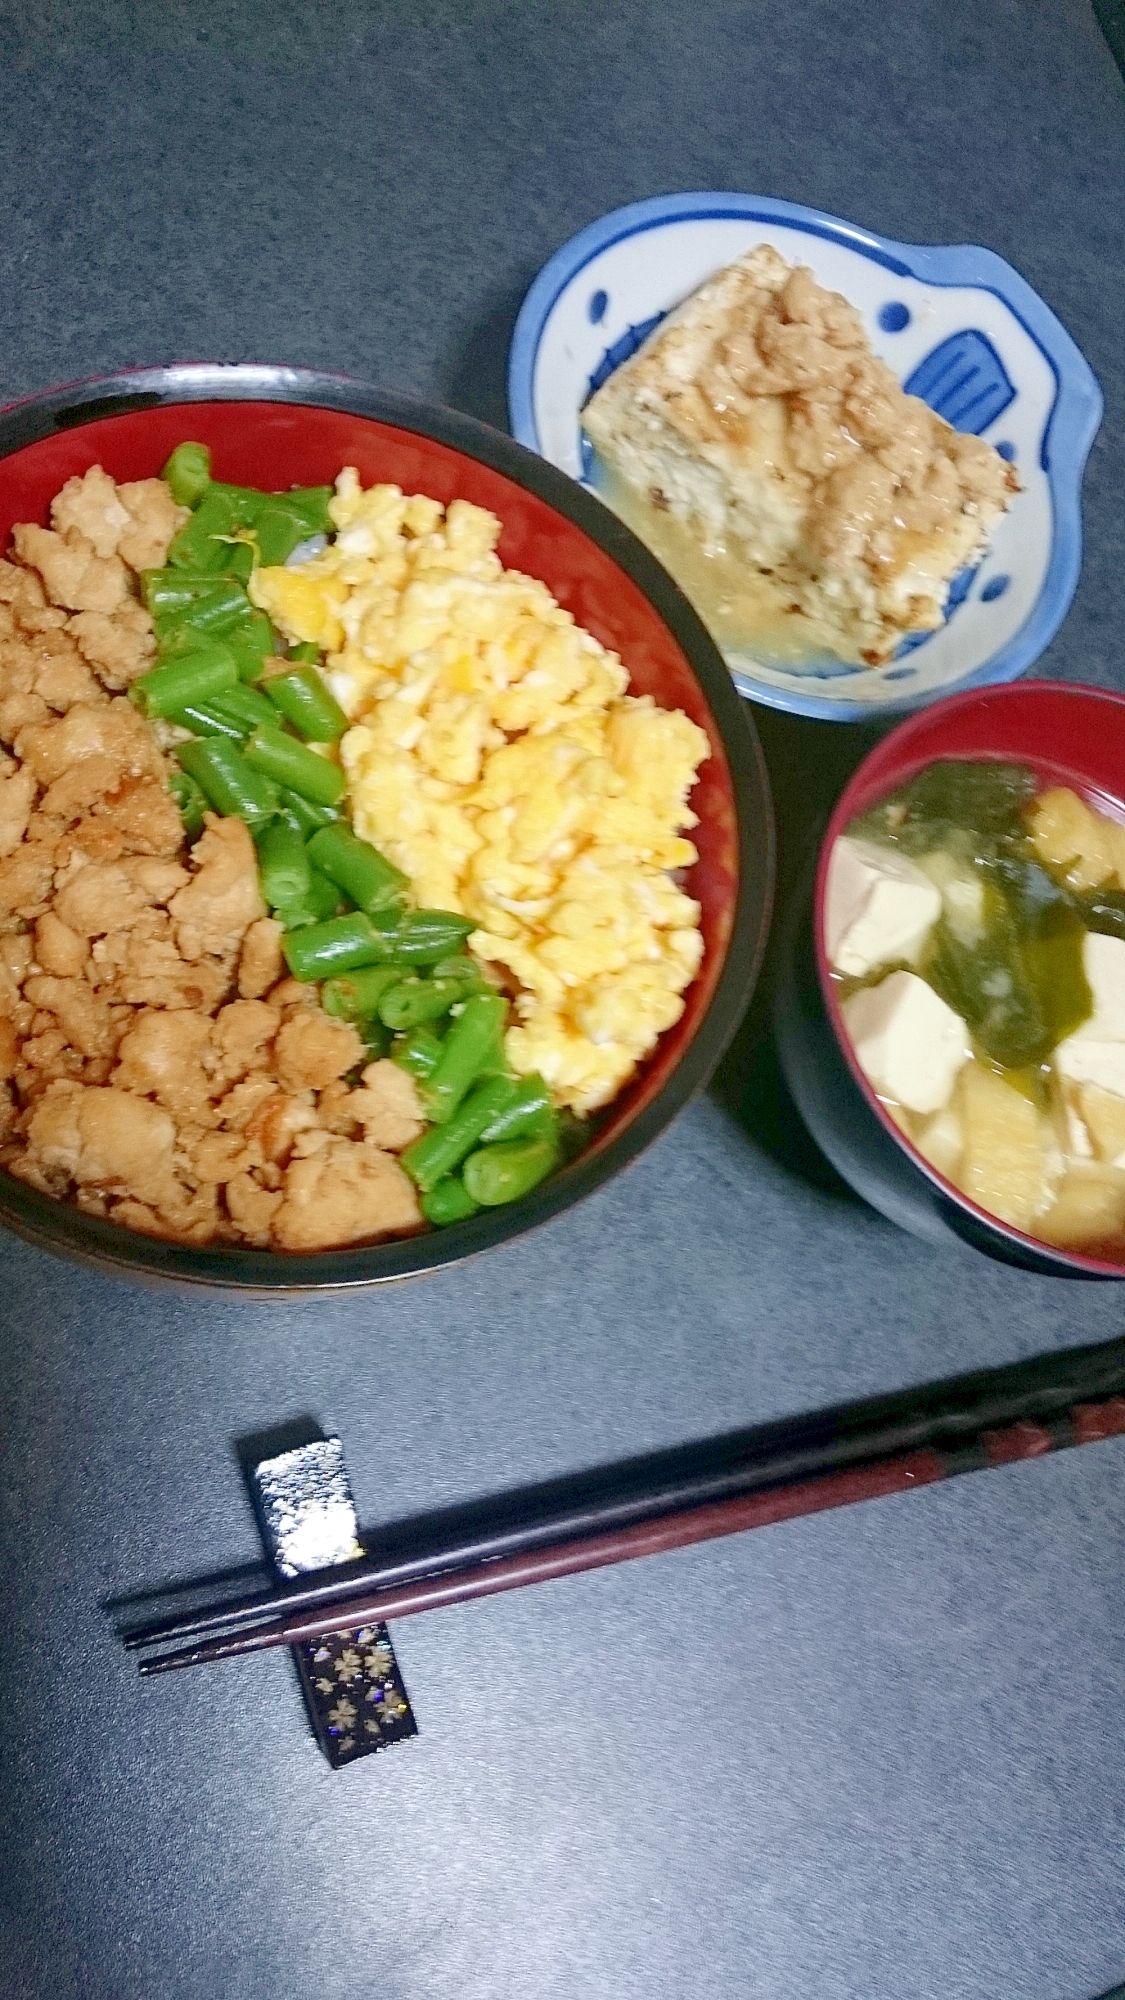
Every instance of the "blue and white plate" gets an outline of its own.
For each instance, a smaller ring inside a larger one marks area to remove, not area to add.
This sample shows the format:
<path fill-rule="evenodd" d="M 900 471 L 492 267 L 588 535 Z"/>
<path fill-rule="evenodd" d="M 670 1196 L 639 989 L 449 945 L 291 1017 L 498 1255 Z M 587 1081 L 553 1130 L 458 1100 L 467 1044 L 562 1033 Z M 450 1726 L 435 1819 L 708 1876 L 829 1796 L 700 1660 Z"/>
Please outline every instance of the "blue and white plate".
<path fill-rule="evenodd" d="M 821 719 L 866 720 L 914 708 L 950 690 L 1014 680 L 1051 641 L 1073 597 L 1081 561 L 1080 489 L 1084 464 L 1102 416 L 1103 399 L 1095 376 L 1063 326 L 1021 277 L 995 253 L 974 246 L 932 247 L 903 245 L 817 211 L 775 199 L 732 193 L 694 193 L 655 198 L 616 210 L 568 241 L 539 273 L 520 310 L 509 357 L 509 408 L 514 437 L 587 485 L 593 466 L 579 418 L 588 396 L 638 347 L 666 313 L 715 272 L 763 241 L 849 299 L 860 311 L 873 346 L 909 392 L 921 397 L 958 429 L 985 436 L 1017 469 L 1022 487 L 979 566 L 954 579 L 946 622 L 939 632 L 906 640 L 891 665 L 858 670 L 826 657 L 797 667 L 738 659 L 731 669 L 741 693 L 778 708 Z"/>

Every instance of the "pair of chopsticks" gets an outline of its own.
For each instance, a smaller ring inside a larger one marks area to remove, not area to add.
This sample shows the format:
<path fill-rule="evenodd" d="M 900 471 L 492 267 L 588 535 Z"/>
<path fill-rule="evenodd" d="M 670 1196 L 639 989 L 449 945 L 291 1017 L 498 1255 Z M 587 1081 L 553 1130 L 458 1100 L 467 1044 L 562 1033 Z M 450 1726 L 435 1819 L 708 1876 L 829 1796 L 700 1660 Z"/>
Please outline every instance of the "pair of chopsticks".
<path fill-rule="evenodd" d="M 280 1587 L 134 1628 L 123 1635 L 127 1648 L 141 1650 L 176 1639 L 194 1643 L 142 1658 L 141 1674 L 154 1674 L 289 1645 L 683 1547 L 1088 1442 L 1125 1434 L 1125 1339 L 703 1440 L 415 1520 L 384 1531 L 376 1548 L 361 1560 Z"/>

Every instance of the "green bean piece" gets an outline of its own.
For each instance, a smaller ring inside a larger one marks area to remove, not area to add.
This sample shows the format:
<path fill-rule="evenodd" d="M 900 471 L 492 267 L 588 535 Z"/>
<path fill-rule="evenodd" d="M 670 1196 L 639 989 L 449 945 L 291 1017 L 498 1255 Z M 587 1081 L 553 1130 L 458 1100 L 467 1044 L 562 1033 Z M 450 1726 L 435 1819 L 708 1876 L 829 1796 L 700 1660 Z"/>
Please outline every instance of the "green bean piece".
<path fill-rule="evenodd" d="M 255 691 L 244 683 L 236 682 L 234 686 L 222 689 L 222 693 L 211 697 L 204 703 L 185 704 L 184 709 L 168 718 L 181 726 L 192 728 L 198 734 L 223 734 L 240 741 L 248 738 L 259 725 L 260 716 L 241 706 L 235 698 L 241 694 L 252 696 Z M 320 820 L 314 820 L 307 825 L 302 821 L 302 831 L 305 836 L 320 825 Z"/>
<path fill-rule="evenodd" d="M 253 510 L 266 496 L 262 490 L 229 482 L 215 482 L 229 500 L 235 518 L 239 526 L 246 526 L 252 523 Z"/>
<path fill-rule="evenodd" d="M 528 1139 L 508 1143 L 484 1146 L 466 1159 L 463 1170 L 463 1178 L 466 1192 L 481 1205 L 489 1207 L 507 1204 L 521 1198 L 548 1176 L 559 1165 L 561 1156 L 557 1145 L 550 1139 Z"/>
<path fill-rule="evenodd" d="M 516 1087 L 516 1094 L 509 1106 L 482 1135 L 482 1143 L 486 1145 L 517 1139 L 556 1139 L 557 1119 L 548 1086 L 540 1075 L 532 1074 L 520 1080 Z"/>
<path fill-rule="evenodd" d="M 229 636 L 242 640 L 257 616 L 245 592 L 235 578 L 223 578 L 224 594 L 201 600 L 177 621 L 182 625 L 189 626 L 201 635 L 225 639 Z"/>
<path fill-rule="evenodd" d="M 334 496 L 334 488 L 328 485 L 305 488 L 293 488 L 281 495 L 271 497 L 279 499 L 303 520 L 307 531 L 306 537 L 316 534 L 332 532 L 333 525 L 329 512 L 329 506 Z"/>
<path fill-rule="evenodd" d="M 268 904 L 275 910 L 306 902 L 312 893 L 311 869 L 300 832 L 278 821 L 265 826 L 258 838 L 259 873 L 262 892 Z"/>
<path fill-rule="evenodd" d="M 276 914 L 286 931 L 320 924 L 340 914 L 343 900 L 339 888 L 315 869 L 310 869 L 310 887 L 307 895 L 300 900 L 278 908 Z"/>
<path fill-rule="evenodd" d="M 415 1026 L 438 1019 L 465 996 L 459 981 L 438 981 L 413 976 L 403 979 L 400 973 L 398 981 L 385 992 L 379 1002 L 379 1016 L 394 1032 L 403 1032 Z"/>
<path fill-rule="evenodd" d="M 480 1079 L 498 1076 L 512 1077 L 513 1073 L 505 1052 L 504 1039 L 504 1023 L 501 1023 L 496 1030 L 489 1046 L 483 1055 L 477 1075 Z"/>
<path fill-rule="evenodd" d="M 507 1024 L 506 1010 L 504 1015 L 497 1019 L 490 1041 L 483 1051 L 477 1075 L 479 1079 L 501 1076 L 512 1078 L 514 1074 L 508 1061 L 505 1049 L 505 1036 Z M 496 997 L 496 989 L 483 979 L 477 988 L 461 979 L 461 1002 L 479 993 L 489 997 Z M 429 973 L 430 978 L 451 977 L 455 975 L 442 973 L 440 961 Z"/>
<path fill-rule="evenodd" d="M 485 1060 L 494 1059 L 497 1039 L 507 1017 L 507 1002 L 501 995 L 473 995 L 464 1001 L 461 1013 L 455 1018 L 444 1040 L 442 1058 L 426 1085 L 425 1100 L 430 1117 L 439 1125 L 448 1121 L 478 1077 Z"/>
<path fill-rule="evenodd" d="M 582 1152 L 589 1139 L 589 1120 L 579 1116 L 568 1107 L 562 1107 L 556 1114 L 556 1138 L 563 1163 L 568 1163 Z"/>
<path fill-rule="evenodd" d="M 331 530 L 331 522 L 327 510 L 334 493 L 332 486 L 294 487 L 279 492 L 241 486 L 229 486 L 223 489 L 229 494 L 241 525 L 253 527 L 263 512 L 277 509 L 286 512 L 305 527 L 306 537 Z"/>
<path fill-rule="evenodd" d="M 153 620 L 158 659 L 162 664 L 169 656 L 198 650 L 201 645 L 211 643 L 190 627 L 179 623 L 176 619 L 160 617 Z"/>
<path fill-rule="evenodd" d="M 160 663 L 171 657 L 219 644 L 227 648 L 234 659 L 239 678 L 256 678 L 261 669 L 261 662 L 255 658 L 252 675 L 243 657 L 240 642 L 245 621 L 231 623 L 229 618 L 216 620 L 211 626 L 205 620 L 201 626 L 174 616 L 154 619 L 154 631 Z"/>
<path fill-rule="evenodd" d="M 272 711 L 264 696 L 255 689 L 240 682 L 214 697 L 208 706 L 231 719 L 242 721 L 244 734 L 249 734 L 264 721 L 270 722 Z"/>
<path fill-rule="evenodd" d="M 202 832 L 207 801 L 196 781 L 183 769 L 171 774 L 168 782 L 170 791 L 180 811 L 186 837 L 190 843 Z"/>
<path fill-rule="evenodd" d="M 232 483 L 214 482 L 215 490 L 223 496 L 229 508 L 232 520 L 239 529 L 253 527 L 258 511 L 272 496 L 259 489 Z"/>
<path fill-rule="evenodd" d="M 176 504 L 195 509 L 205 495 L 211 479 L 211 454 L 208 446 L 185 440 L 174 449 L 164 467 L 161 476 L 168 485 Z"/>
<path fill-rule="evenodd" d="M 306 665 L 284 674 L 271 676 L 265 685 L 265 691 L 276 708 L 307 742 L 334 742 L 348 729 L 348 720 L 315 667 Z"/>
<path fill-rule="evenodd" d="M 357 911 L 293 932 L 282 940 L 282 950 L 292 975 L 301 981 L 324 980 L 363 966 L 374 964 L 385 958 L 385 948 L 366 915 Z"/>
<path fill-rule="evenodd" d="M 249 762 L 281 785 L 316 804 L 331 806 L 339 802 L 346 788 L 344 774 L 337 766 L 271 724 L 260 724 L 248 740 L 245 753 Z"/>
<path fill-rule="evenodd" d="M 506 1078 L 495 1078 L 477 1086 L 448 1123 L 433 1126 L 401 1153 L 400 1163 L 423 1192 L 429 1192 L 437 1182 L 455 1170 L 479 1143 L 481 1133 L 504 1109 L 515 1089 L 514 1081 Z"/>
<path fill-rule="evenodd" d="M 298 515 L 280 506 L 266 506 L 258 513 L 254 525 L 262 566 L 282 566 L 297 546 L 319 531 L 306 525 Z"/>
<path fill-rule="evenodd" d="M 212 480 L 202 495 L 194 517 L 177 536 L 169 549 L 169 561 L 175 566 L 212 567 L 216 539 L 240 529 L 252 529 L 262 541 L 262 529 L 269 553 L 263 553 L 262 561 L 286 560 L 274 552 L 288 541 L 286 555 L 301 541 L 331 528 L 327 507 L 333 488 L 294 489 L 287 493 L 275 494 Z"/>
<path fill-rule="evenodd" d="M 260 561 L 265 567 L 284 564 L 297 546 L 316 535 L 329 532 L 331 525 L 326 506 L 332 495 L 332 488 L 308 489 L 292 489 L 286 493 L 264 493 L 241 488 L 237 505 L 243 520 L 252 530 L 257 541 Z"/>
<path fill-rule="evenodd" d="M 207 737 L 222 736 L 240 745 L 248 733 L 245 723 L 220 712 L 213 702 L 187 703 L 166 718 L 177 726 L 191 730 L 196 736 Z"/>
<path fill-rule="evenodd" d="M 228 594 L 237 583 L 218 574 L 161 567 L 141 572 L 142 594 L 147 608 L 155 619 L 176 618 L 188 611 L 199 600 Z"/>
<path fill-rule="evenodd" d="M 146 718 L 169 717 L 189 704 L 199 703 L 235 684 L 238 678 L 235 662 L 228 649 L 218 644 L 212 644 L 189 653 L 174 656 L 169 662 L 149 670 L 132 683 L 128 691 L 130 700 Z"/>
<path fill-rule="evenodd" d="M 485 977 L 478 961 L 464 951 L 453 953 L 433 963 L 430 969 L 431 978 L 440 979 L 458 979 L 464 988 L 464 998 L 475 992 L 491 993 L 496 990 Z"/>
<path fill-rule="evenodd" d="M 168 719 L 201 735 L 225 735 L 240 742 L 249 735 L 262 719 L 260 710 L 265 709 L 267 720 L 270 714 L 269 704 L 252 689 L 237 682 L 205 702 L 188 703 Z"/>
<path fill-rule="evenodd" d="M 258 610 L 250 610 L 247 616 L 230 626 L 224 634 L 224 642 L 230 645 L 235 656 L 241 680 L 254 683 L 259 680 L 266 662 L 276 654 L 277 634 L 267 614 Z"/>
<path fill-rule="evenodd" d="M 176 755 L 181 766 L 196 780 L 212 808 L 221 815 L 240 817 L 253 829 L 262 824 L 276 812 L 278 803 L 277 789 L 268 779 L 249 765 L 237 747 L 224 736 L 196 740 L 177 746 Z"/>
<path fill-rule="evenodd" d="M 386 965 L 373 965 L 326 981 L 321 990 L 321 1003 L 325 1011 L 335 1017 L 354 1022 L 369 1022 L 376 1018 L 380 999 L 386 990 L 400 981 L 401 975 L 397 967 Z"/>
<path fill-rule="evenodd" d="M 431 1074 L 441 1056 L 442 1040 L 428 1024 L 421 1024 L 405 1034 L 396 1038 L 391 1048 L 391 1058 L 418 1080 L 423 1080 Z"/>
<path fill-rule="evenodd" d="M 313 642 L 297 642 L 289 646 L 288 657 L 291 661 L 307 664 L 316 664 L 321 656 L 321 648 Z"/>
<path fill-rule="evenodd" d="M 391 1042 L 391 1032 L 376 1017 L 358 1024 L 364 1043 L 367 1060 L 372 1062 L 383 1059 L 388 1054 Z"/>
<path fill-rule="evenodd" d="M 341 912 L 348 909 L 348 900 L 335 883 L 314 866 L 311 870 L 312 882 L 312 902 L 318 913 L 317 920 L 330 914 Z"/>
<path fill-rule="evenodd" d="M 400 898 L 407 885 L 406 877 L 369 844 L 342 823 L 337 823 L 315 834 L 310 841 L 310 856 L 314 863 L 342 887 L 361 910 L 372 913 L 386 909 Z"/>
<path fill-rule="evenodd" d="M 480 1204 L 471 1197 L 459 1175 L 447 1175 L 422 1197 L 420 1204 L 424 1217 L 437 1227 L 444 1227 L 469 1217 L 479 1211 Z"/>
<path fill-rule="evenodd" d="M 302 527 L 301 539 L 308 539 L 317 534 L 332 532 L 332 523 L 327 509 L 335 491 L 331 486 L 303 488 L 294 487 L 282 492 L 255 493 L 250 496 L 256 501 L 255 522 L 263 512 L 283 512 Z"/>
<path fill-rule="evenodd" d="M 438 910 L 421 910 L 405 914 L 387 934 L 389 947 L 396 959 L 409 965 L 428 966 L 447 959 L 468 933 L 476 927 L 475 922 L 456 913 Z M 459 998 L 465 998 L 472 989 L 472 982 L 459 972 L 453 975 L 460 984 Z"/>
<path fill-rule="evenodd" d="M 212 577 L 193 575 L 180 588 L 178 572 L 145 572 L 144 593 L 162 646 L 176 642 L 177 632 L 189 629 L 202 636 L 220 637 L 229 632 L 251 631 L 257 616 L 238 578 L 220 575 Z M 147 582 L 155 576 L 157 581 Z"/>
<path fill-rule="evenodd" d="M 254 549 L 252 543 L 238 539 L 223 544 L 224 552 L 222 574 L 233 578 L 246 588 L 254 567 Z"/>
<path fill-rule="evenodd" d="M 174 569 L 218 572 L 224 567 L 228 539 L 241 524 L 230 496 L 231 489 L 217 482 L 210 482 L 190 520 L 169 545 L 167 562 Z"/>
<path fill-rule="evenodd" d="M 307 839 L 327 825 L 335 823 L 339 817 L 338 809 L 317 806 L 287 788 L 281 787 L 281 810 L 299 826 Z"/>

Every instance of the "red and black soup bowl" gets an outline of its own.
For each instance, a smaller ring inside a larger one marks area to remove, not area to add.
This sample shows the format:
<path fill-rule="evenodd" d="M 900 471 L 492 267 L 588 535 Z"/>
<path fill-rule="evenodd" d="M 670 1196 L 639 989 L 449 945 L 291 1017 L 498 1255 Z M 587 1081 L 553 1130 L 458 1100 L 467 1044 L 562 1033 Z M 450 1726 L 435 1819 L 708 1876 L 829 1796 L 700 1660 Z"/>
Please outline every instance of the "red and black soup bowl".
<path fill-rule="evenodd" d="M 1028 681 L 1016 685 L 970 691 L 933 705 L 892 730 L 859 765 L 836 805 L 801 894 L 787 913 L 774 1020 L 780 1061 L 789 1090 L 819 1147 L 850 1186 L 881 1213 L 919 1237 L 938 1244 L 965 1241 L 1001 1261 L 1041 1274 L 1108 1279 L 1125 1277 L 1125 1244 L 1119 1257 L 1054 1247 L 999 1220 L 971 1200 L 924 1159 L 884 1106 L 857 1061 L 843 1020 L 824 940 L 828 862 L 835 842 L 856 816 L 886 798 L 936 759 L 1006 759 L 1029 766 L 1043 786 L 1068 785 L 1095 809 L 1125 822 L 1125 696 L 1062 683 Z"/>

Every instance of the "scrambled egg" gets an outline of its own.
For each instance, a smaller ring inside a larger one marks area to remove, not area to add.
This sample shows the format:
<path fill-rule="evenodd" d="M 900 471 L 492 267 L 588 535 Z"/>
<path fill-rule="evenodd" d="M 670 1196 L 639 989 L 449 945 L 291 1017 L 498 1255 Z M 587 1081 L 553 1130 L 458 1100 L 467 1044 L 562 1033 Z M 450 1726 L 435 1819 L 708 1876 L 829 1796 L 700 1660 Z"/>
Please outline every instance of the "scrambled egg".
<path fill-rule="evenodd" d="M 658 1038 L 683 1012 L 683 994 L 701 963 L 700 910 L 672 877 L 697 857 L 683 830 L 697 823 L 686 802 L 709 743 L 687 716 L 626 693 L 629 678 L 619 659 L 578 626 L 542 582 L 503 568 L 495 550 L 501 525 L 492 514 L 458 499 L 447 507 L 384 484 L 364 491 L 351 468 L 342 471 L 330 510 L 338 537 L 323 553 L 295 569 L 259 568 L 249 592 L 288 638 L 324 647 L 328 682 L 353 724 L 340 746 L 356 829 L 407 874 L 420 905 L 456 910 L 476 920 L 468 945 L 514 993 L 515 1023 L 507 1033 L 507 1055 L 517 1074 L 540 1071 L 561 1102 L 584 1114 L 610 1101 Z"/>

